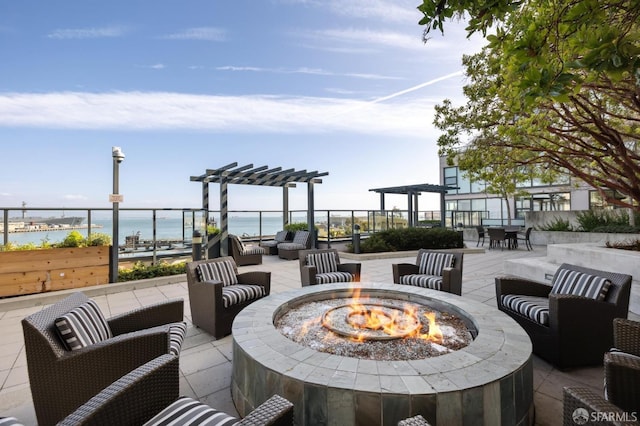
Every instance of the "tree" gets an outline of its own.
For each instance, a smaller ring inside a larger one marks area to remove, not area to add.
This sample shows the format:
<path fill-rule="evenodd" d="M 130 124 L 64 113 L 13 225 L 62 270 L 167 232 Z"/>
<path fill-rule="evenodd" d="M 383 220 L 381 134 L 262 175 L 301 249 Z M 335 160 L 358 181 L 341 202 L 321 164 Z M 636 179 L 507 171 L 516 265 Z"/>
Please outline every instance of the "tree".
<path fill-rule="evenodd" d="M 438 140 L 442 152 L 452 152 L 466 145 L 477 146 L 486 165 L 496 160 L 496 153 L 506 153 L 514 168 L 521 166 L 539 170 L 567 171 L 599 190 L 610 203 L 637 209 L 640 202 L 640 26 L 640 2 L 636 0 L 617 1 L 605 0 L 568 0 L 533 2 L 495 1 L 486 6 L 474 1 L 425 0 L 419 8 L 425 16 L 420 24 L 426 25 L 425 38 L 432 29 L 444 30 L 443 22 L 455 16 L 470 15 L 468 31 L 496 32 L 486 36 L 489 43 L 481 53 L 463 59 L 470 82 L 463 90 L 469 102 L 463 107 L 454 107 L 448 100 L 438 106 L 435 124 L 445 132 Z M 629 197 L 625 201 L 610 196 L 605 189 L 612 189 Z"/>

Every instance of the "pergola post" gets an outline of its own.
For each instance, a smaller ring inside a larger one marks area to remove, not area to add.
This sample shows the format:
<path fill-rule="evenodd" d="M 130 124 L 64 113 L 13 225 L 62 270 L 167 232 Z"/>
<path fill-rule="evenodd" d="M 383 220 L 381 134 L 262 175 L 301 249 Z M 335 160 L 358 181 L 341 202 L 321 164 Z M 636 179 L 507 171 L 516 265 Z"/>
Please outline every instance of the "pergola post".
<path fill-rule="evenodd" d="M 307 207 L 308 211 L 307 216 L 307 224 L 309 233 L 312 240 L 312 248 L 316 247 L 315 223 L 314 212 L 314 184 L 313 180 L 309 180 L 307 184 Z"/>
<path fill-rule="evenodd" d="M 287 228 L 286 227 L 289 223 L 289 189 L 288 185 L 284 185 L 283 188 L 283 230 Z"/>
<path fill-rule="evenodd" d="M 221 257 L 228 255 L 228 195 L 227 180 L 225 176 L 221 176 L 220 183 L 220 236 L 221 234 L 220 253 Z"/>

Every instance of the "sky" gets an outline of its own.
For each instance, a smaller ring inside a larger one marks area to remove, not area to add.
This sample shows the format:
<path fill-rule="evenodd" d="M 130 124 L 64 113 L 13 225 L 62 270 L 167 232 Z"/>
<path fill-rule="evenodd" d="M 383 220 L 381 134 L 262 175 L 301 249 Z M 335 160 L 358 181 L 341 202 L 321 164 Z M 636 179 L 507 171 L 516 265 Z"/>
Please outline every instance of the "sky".
<path fill-rule="evenodd" d="M 66 1 L 4 0 L 0 4 L 0 207 L 19 207 L 23 201 L 32 207 L 108 207 L 113 183 L 112 146 L 120 146 L 126 157 L 119 167 L 119 192 L 124 195 L 123 208 L 201 208 L 203 187 L 189 178 L 232 163 L 329 173 L 314 187 L 315 209 L 378 209 L 381 198 L 371 188 L 440 182 L 436 139 L 440 133 L 432 124 L 435 105 L 447 98 L 461 104 L 464 78 L 461 56 L 479 51 L 485 41 L 478 37 L 467 39 L 463 22 L 452 22 L 424 44 L 417 0 L 204 0 Z M 229 210 L 266 210 L 282 208 L 282 189 L 233 185 L 229 186 Z M 288 192 L 290 209 L 305 209 L 307 204 L 307 184 L 299 184 Z M 422 195 L 419 209 L 439 209 L 438 195 Z M 385 207 L 406 208 L 406 196 L 388 195 Z M 211 209 L 217 209 L 219 186 L 211 183 Z"/>

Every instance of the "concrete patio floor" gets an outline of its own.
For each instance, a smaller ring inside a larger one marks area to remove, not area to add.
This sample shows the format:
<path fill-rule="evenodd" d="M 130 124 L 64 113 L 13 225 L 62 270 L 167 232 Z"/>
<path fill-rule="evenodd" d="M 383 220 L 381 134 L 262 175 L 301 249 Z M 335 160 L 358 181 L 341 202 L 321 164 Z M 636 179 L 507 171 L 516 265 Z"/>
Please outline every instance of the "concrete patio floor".
<path fill-rule="evenodd" d="M 122 288 L 114 293 L 89 296 L 96 300 L 107 317 L 131 310 L 138 307 L 174 298 L 183 298 L 185 302 L 185 319 L 189 324 L 188 333 L 180 357 L 181 383 L 181 394 L 194 397 L 212 406 L 237 415 L 230 393 L 232 354 L 232 336 L 217 340 L 191 324 L 186 279 L 182 282 L 148 287 L 117 285 Z M 22 331 L 20 320 L 51 302 L 49 294 L 0 300 L 0 331 L 3 343 L 0 347 L 0 416 L 16 416 L 26 425 L 36 425 L 34 408 L 31 399 Z M 562 421 L 562 387 L 576 385 L 591 387 L 601 394 L 603 387 L 603 371 L 601 366 L 562 371 L 557 370 L 541 359 L 534 357 L 534 378 L 536 425 L 560 425 Z M 535 246 L 532 252 L 524 250 L 486 250 L 481 253 L 465 253 L 464 262 L 462 296 L 470 298 L 495 307 L 494 277 L 503 273 L 503 260 L 521 257 L 545 256 L 546 246 Z M 264 255 L 262 265 L 240 267 L 240 271 L 267 270 L 272 272 L 272 293 L 301 288 L 298 261 L 288 261 Z M 415 254 L 408 257 L 362 260 L 362 281 L 392 282 L 391 267 L 392 263 L 415 262 Z M 474 249 L 475 241 L 468 241 L 467 245 Z M 85 288 L 87 294 L 94 288 Z M 343 262 L 354 261 L 342 258 Z"/>

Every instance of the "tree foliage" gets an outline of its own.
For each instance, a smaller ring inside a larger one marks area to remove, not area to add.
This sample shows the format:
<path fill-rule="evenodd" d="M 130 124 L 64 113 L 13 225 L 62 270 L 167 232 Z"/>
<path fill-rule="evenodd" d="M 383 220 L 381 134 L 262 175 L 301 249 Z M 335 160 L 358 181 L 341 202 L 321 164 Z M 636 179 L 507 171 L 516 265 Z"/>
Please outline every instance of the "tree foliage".
<path fill-rule="evenodd" d="M 481 164 L 505 166 L 505 170 L 528 167 L 538 173 L 567 171 L 596 188 L 602 188 L 602 194 L 610 203 L 638 209 L 640 195 L 640 0 L 564 0 L 533 2 L 495 1 L 491 2 L 426 0 L 418 8 L 425 14 L 421 24 L 426 25 L 425 36 L 433 29 L 444 30 L 443 22 L 455 16 L 470 15 L 468 32 L 483 31 L 489 43 L 480 53 L 462 58 L 469 82 L 464 88 L 467 104 L 458 108 L 447 100 L 437 107 L 435 123 L 444 132 L 438 141 L 442 154 L 451 154 L 466 146 L 465 152 Z M 606 194 L 604 189 L 612 189 L 629 197 L 631 201 L 624 201 Z"/>

